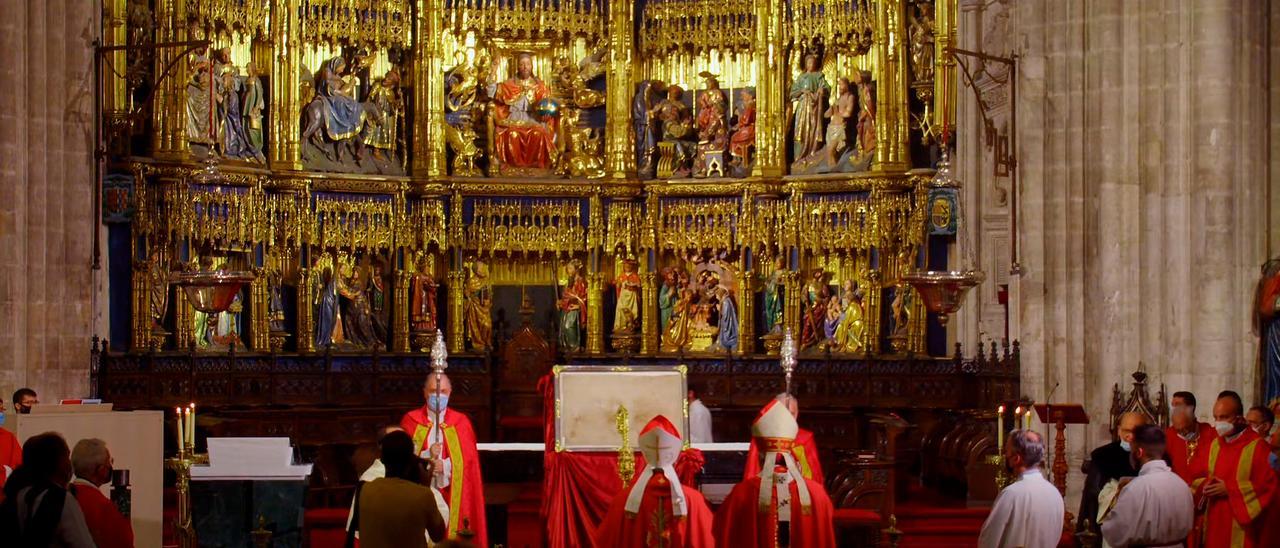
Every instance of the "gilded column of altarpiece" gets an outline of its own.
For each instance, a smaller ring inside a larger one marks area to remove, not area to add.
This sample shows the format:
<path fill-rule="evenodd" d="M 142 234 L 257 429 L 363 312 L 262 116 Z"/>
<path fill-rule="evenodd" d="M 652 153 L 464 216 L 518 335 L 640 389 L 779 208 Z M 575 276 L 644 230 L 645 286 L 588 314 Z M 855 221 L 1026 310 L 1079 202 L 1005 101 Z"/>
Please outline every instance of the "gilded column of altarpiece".
<path fill-rule="evenodd" d="M 208 39 L 214 45 L 179 64 L 157 88 L 148 123 L 122 129 L 133 147 L 110 164 L 133 179 L 134 212 L 121 253 L 130 255 L 129 345 L 135 349 L 211 352 L 409 352 L 429 347 L 437 329 L 446 334 L 452 352 L 486 352 L 499 347 L 526 302 L 535 308 L 534 321 L 563 353 L 640 355 L 742 355 L 776 352 L 785 329 L 792 329 L 806 352 L 859 355 L 925 351 L 927 318 L 900 275 L 925 264 L 926 200 L 937 127 L 945 123 L 948 66 L 937 52 L 955 31 L 936 23 L 955 3 L 899 0 L 813 0 L 724 2 L 712 0 L 157 0 L 153 18 L 125 17 L 124 40 Z M 193 311 L 167 283 L 168 272 L 215 268 L 253 271 L 257 277 L 230 311 L 210 317 Z M 108 89 L 114 101 L 146 93 L 127 84 Z M 145 1 L 125 4 L 137 14 Z"/>

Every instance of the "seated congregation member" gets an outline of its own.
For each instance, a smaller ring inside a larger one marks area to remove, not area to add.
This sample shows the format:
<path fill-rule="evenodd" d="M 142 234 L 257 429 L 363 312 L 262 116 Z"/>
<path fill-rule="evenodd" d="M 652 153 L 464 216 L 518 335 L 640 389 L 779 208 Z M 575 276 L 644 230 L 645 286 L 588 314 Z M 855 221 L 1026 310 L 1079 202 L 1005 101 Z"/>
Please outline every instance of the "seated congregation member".
<path fill-rule="evenodd" d="M 75 477 L 71 488 L 84 516 L 87 525 L 98 548 L 130 548 L 134 546 L 134 535 L 130 520 L 122 514 L 112 501 L 101 492 L 100 487 L 110 482 L 113 469 L 113 460 L 105 442 L 99 439 L 81 439 L 72 450 L 71 459 Z"/>
<path fill-rule="evenodd" d="M 834 548 L 833 505 L 823 485 L 815 480 L 803 476 L 792 452 L 798 427 L 793 414 L 784 408 L 784 401 L 776 399 L 765 406 L 752 426 L 753 439 L 763 448 L 765 465 L 757 475 L 745 479 L 734 487 L 715 515 L 714 528 L 717 545 L 721 547 L 741 548 L 787 546 L 799 548 Z"/>
<path fill-rule="evenodd" d="M 1207 447 L 1199 451 L 1191 467 L 1192 487 L 1196 507 L 1196 524 L 1188 544 L 1194 547 L 1259 547 L 1264 523 L 1260 517 L 1273 500 L 1277 486 L 1277 475 L 1268 464 L 1269 446 L 1256 431 L 1249 429 L 1243 415 L 1244 408 L 1240 397 L 1234 391 L 1223 391 L 1213 406 L 1214 425 L 1219 436 Z"/>
<path fill-rule="evenodd" d="M 414 454 L 414 443 L 405 432 L 393 431 L 383 437 L 381 445 L 381 461 L 385 468 L 386 477 L 374 480 L 361 486 L 357 504 L 357 519 L 361 548 L 426 548 L 428 535 L 433 542 L 443 540 L 446 535 L 446 526 L 436 505 L 436 499 L 431 489 L 420 483 L 420 461 Z"/>
<path fill-rule="evenodd" d="M 441 375 L 438 395 L 436 375 L 429 373 L 423 392 L 426 405 L 405 414 L 401 421 L 401 427 L 412 439 L 416 454 L 431 462 L 434 475 L 431 486 L 440 490 L 448 502 L 448 538 L 458 538 L 462 532 L 473 535 L 470 540 L 478 546 L 487 546 L 483 485 L 474 429 L 468 416 L 449 407 L 448 403 L 452 390 L 448 375 Z M 442 425 L 434 424 L 438 415 Z"/>
<path fill-rule="evenodd" d="M 95 544 L 79 505 L 66 489 L 72 478 L 70 450 L 62 436 L 54 432 L 47 432 L 30 438 L 23 447 L 23 465 L 16 469 L 4 486 L 5 500 L 0 507 L 0 532 L 6 546 L 49 546 L 79 548 L 93 548 Z"/>
<path fill-rule="evenodd" d="M 823 485 L 825 481 L 814 436 L 810 430 L 799 428 L 792 447 L 791 452 L 800 470 L 803 477 L 814 480 Z M 744 471 L 744 479 L 757 476 L 761 470 L 760 451 L 759 442 L 754 442 L 750 445 Z M 798 402 L 796 398 L 789 394 L 784 393 L 777 396 L 775 400 L 783 402 L 793 418 L 798 419 Z"/>
<path fill-rule="evenodd" d="M 664 416 L 659 415 L 650 421 L 639 434 L 639 448 L 645 459 L 645 468 L 632 483 L 617 496 L 595 534 L 595 545 L 604 548 L 640 548 L 659 545 L 669 548 L 715 548 L 712 533 L 712 514 L 700 492 L 691 487 L 682 485 L 673 467 L 683 448 L 682 440 L 674 425 Z"/>
<path fill-rule="evenodd" d="M 1155 425 L 1143 425 L 1135 429 L 1130 456 L 1140 474 L 1122 486 L 1111 509 L 1105 513 L 1100 525 L 1105 543 L 1114 548 L 1122 548 L 1132 546 L 1159 547 L 1177 547 L 1182 545 L 1191 529 L 1193 517 L 1192 497 L 1184 480 L 1172 471 L 1164 459 L 1166 440 L 1164 432 Z"/>
<path fill-rule="evenodd" d="M 358 525 L 355 519 L 356 504 L 362 487 L 372 481 L 386 477 L 386 468 L 379 456 L 361 475 L 352 501 L 347 523 L 348 536 L 353 541 L 359 538 L 358 527 L 352 525 Z M 429 487 L 434 495 L 437 510 L 441 517 L 441 522 L 447 523 L 449 514 L 447 504 L 440 491 L 433 487 Z M 384 437 L 391 432 L 405 432 L 397 425 L 391 425 L 380 429 L 378 443 L 380 448 Z M 429 478 L 419 476 L 418 483 L 429 486 Z"/>
<path fill-rule="evenodd" d="M 1001 491 L 982 527 L 978 545 L 982 548 L 1051 548 L 1057 546 L 1063 531 L 1065 509 L 1061 494 L 1044 476 L 1041 470 L 1046 451 L 1042 437 L 1033 430 L 1014 430 L 1010 435 L 1004 449 L 1004 461 L 1018 480 Z"/>
<path fill-rule="evenodd" d="M 1190 466 L 1198 449 L 1209 445 L 1217 435 L 1212 424 L 1198 421 L 1196 414 L 1196 398 L 1192 392 L 1180 391 L 1173 394 L 1170 419 L 1172 425 L 1166 429 L 1166 454 L 1173 470 L 1186 481 L 1190 482 L 1189 472 Z"/>
<path fill-rule="evenodd" d="M 1086 479 L 1077 516 L 1077 532 L 1084 529 L 1086 520 L 1094 534 L 1100 534 L 1098 527 L 1099 510 L 1109 506 L 1116 493 L 1120 480 L 1137 476 L 1138 472 L 1131 463 L 1130 454 L 1134 429 L 1147 423 L 1146 415 L 1135 412 L 1127 412 L 1122 415 L 1117 426 L 1117 440 L 1099 447 L 1091 452 L 1089 472 Z"/>

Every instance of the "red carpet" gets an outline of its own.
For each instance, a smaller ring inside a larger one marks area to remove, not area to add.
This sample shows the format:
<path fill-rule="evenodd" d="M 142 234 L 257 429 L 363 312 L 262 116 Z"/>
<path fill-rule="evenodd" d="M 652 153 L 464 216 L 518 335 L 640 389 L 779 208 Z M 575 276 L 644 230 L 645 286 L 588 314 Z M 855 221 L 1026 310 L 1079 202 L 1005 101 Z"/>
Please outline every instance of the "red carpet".
<path fill-rule="evenodd" d="M 989 512 L 989 508 L 966 508 L 964 501 L 943 497 L 933 492 L 913 487 L 896 506 L 897 528 L 904 532 L 899 548 L 971 548 L 976 546 L 981 527 Z"/>

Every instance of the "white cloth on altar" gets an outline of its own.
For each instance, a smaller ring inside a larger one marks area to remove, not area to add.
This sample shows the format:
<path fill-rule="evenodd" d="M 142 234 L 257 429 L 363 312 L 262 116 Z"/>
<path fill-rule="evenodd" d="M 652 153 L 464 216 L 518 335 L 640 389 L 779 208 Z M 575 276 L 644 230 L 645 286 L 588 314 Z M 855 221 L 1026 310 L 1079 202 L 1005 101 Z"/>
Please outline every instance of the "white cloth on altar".
<path fill-rule="evenodd" d="M 361 476 L 359 481 L 362 483 L 367 483 L 377 479 L 385 478 L 386 472 L 385 466 L 380 459 L 375 459 L 369 468 L 364 471 Z M 435 499 L 437 509 L 443 522 L 447 524 L 449 519 L 450 511 L 448 506 L 440 490 L 432 486 L 431 490 Z M 346 527 L 348 531 L 352 524 L 356 501 L 353 496 Z M 430 538 L 429 534 L 427 534 L 427 541 L 429 547 L 435 545 Z M 358 531 L 355 538 L 359 538 Z"/>
<path fill-rule="evenodd" d="M 1022 547 L 1027 548 L 1052 548 L 1058 545 L 1063 531 L 1064 517 L 1064 502 L 1057 488 L 1047 481 L 1039 469 L 1026 470 L 1019 480 L 1005 488 L 998 496 L 989 515 L 982 528 L 979 543 L 980 548 Z"/>
<path fill-rule="evenodd" d="M 691 443 L 713 443 L 712 424 L 712 420 L 710 411 L 698 398 L 689 403 L 688 409 L 689 417 L 689 438 Z"/>
<path fill-rule="evenodd" d="M 1109 545 L 1118 548 L 1133 545 L 1179 547 L 1187 537 L 1192 526 L 1194 514 L 1191 492 L 1186 483 L 1162 460 L 1154 460 L 1143 465 L 1138 476 L 1130 481 L 1120 492 L 1113 508 L 1101 523 L 1101 530 L 1104 538 Z"/>

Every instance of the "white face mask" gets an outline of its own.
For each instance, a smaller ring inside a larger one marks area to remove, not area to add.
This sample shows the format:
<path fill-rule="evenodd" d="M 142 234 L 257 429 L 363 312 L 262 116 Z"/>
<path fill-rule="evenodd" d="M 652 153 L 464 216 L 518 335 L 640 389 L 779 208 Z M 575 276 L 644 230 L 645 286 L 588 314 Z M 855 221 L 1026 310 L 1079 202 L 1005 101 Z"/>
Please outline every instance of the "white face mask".
<path fill-rule="evenodd" d="M 1219 421 L 1214 423 L 1215 429 L 1220 436 L 1226 436 L 1230 434 L 1234 431 L 1235 427 L 1234 423 L 1228 422 Z"/>

